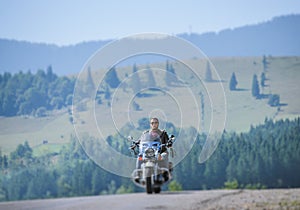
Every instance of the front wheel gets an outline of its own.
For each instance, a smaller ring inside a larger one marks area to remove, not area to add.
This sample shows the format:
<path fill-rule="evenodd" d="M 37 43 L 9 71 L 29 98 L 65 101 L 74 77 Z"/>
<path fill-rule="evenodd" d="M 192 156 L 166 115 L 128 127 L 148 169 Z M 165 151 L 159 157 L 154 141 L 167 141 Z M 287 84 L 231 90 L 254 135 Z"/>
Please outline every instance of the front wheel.
<path fill-rule="evenodd" d="M 150 168 L 146 168 L 145 172 L 146 178 L 146 191 L 148 194 L 152 194 L 152 190 L 151 175 L 151 170 Z"/>
<path fill-rule="evenodd" d="M 148 194 L 152 194 L 152 188 L 151 181 L 151 177 L 146 177 L 146 190 Z"/>

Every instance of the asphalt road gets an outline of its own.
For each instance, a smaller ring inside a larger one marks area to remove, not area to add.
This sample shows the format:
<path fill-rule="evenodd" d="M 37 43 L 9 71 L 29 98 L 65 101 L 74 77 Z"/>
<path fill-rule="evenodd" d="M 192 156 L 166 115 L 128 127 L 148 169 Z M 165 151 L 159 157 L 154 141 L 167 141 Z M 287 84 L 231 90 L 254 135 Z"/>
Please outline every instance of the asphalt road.
<path fill-rule="evenodd" d="M 140 193 L 116 195 L 109 195 L 84 197 L 66 198 L 24 201 L 4 202 L 0 202 L 0 209 L 7 210 L 15 209 L 30 210 L 80 210 L 87 210 L 102 209 L 109 210 L 120 209 L 125 210 L 146 209 L 144 210 L 173 209 L 187 210 L 194 209 L 300 209 L 300 189 L 284 189 L 280 190 L 221 190 L 199 191 L 165 192 L 158 194 L 147 195 L 146 193 Z"/>

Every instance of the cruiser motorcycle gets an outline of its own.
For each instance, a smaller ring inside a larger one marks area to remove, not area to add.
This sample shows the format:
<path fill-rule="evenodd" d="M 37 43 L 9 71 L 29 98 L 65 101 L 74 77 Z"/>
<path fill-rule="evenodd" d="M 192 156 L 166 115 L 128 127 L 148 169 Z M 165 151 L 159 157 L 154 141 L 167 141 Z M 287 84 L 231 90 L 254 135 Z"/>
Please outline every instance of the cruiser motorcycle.
<path fill-rule="evenodd" d="M 137 157 L 137 166 L 131 175 L 134 183 L 138 186 L 146 189 L 147 194 L 156 193 L 160 193 L 162 185 L 171 180 L 172 163 L 169 162 L 168 155 L 169 151 L 172 158 L 174 156 L 174 152 L 172 146 L 175 141 L 174 135 L 170 135 L 168 142 L 165 144 L 161 144 L 160 137 L 157 135 L 153 135 L 149 132 L 145 132 L 147 133 L 143 133 L 139 140 L 135 141 L 130 135 L 128 138 L 132 143 L 130 148 L 134 153 Z M 163 147 L 168 149 L 167 151 L 161 152 Z"/>

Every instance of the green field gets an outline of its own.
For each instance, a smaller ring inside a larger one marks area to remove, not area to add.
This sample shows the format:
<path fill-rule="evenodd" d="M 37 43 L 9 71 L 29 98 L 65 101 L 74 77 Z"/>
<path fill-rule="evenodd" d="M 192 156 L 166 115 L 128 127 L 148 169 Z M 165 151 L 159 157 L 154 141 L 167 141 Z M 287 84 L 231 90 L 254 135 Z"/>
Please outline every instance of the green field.
<path fill-rule="evenodd" d="M 251 125 L 256 125 L 264 122 L 266 117 L 276 120 L 284 118 L 293 118 L 300 115 L 299 83 L 300 79 L 300 57 L 268 57 L 269 67 L 266 73 L 268 79 L 267 84 L 269 86 L 261 90 L 265 94 L 279 94 L 281 106 L 279 111 L 276 107 L 270 107 L 267 103 L 268 99 L 256 99 L 252 97 L 251 92 L 252 78 L 255 73 L 260 81 L 260 76 L 263 71 L 262 57 L 229 57 L 227 58 L 212 58 L 211 60 L 220 76 L 222 81 L 211 83 L 203 83 L 213 88 L 221 83 L 224 87 L 227 104 L 226 130 L 239 132 L 248 131 Z M 60 146 L 68 142 L 71 135 L 74 135 L 74 126 L 70 123 L 68 111 L 64 110 L 58 113 L 51 114 L 47 117 L 40 118 L 26 117 L 18 116 L 20 117 L 0 118 L 0 145 L 2 153 L 8 153 L 15 149 L 18 144 L 28 141 L 31 147 L 35 147 L 36 155 L 46 152 L 54 152 L 59 150 Z M 152 97 L 141 98 L 135 99 L 141 106 L 141 111 L 131 112 L 123 107 L 128 107 L 128 101 L 130 102 L 126 94 L 121 91 L 118 96 L 118 105 L 112 106 L 115 118 L 120 118 L 116 126 L 120 129 L 128 119 L 129 116 L 134 125 L 142 117 L 148 117 L 152 110 L 163 110 L 164 117 L 176 125 L 186 127 L 191 126 L 195 126 L 195 116 L 196 108 L 188 105 L 187 93 L 184 87 L 174 87 L 172 90 L 178 100 L 186 101 L 186 105 L 189 111 L 183 113 L 187 120 L 185 125 L 180 124 L 180 117 L 177 112 L 179 108 L 172 104 L 172 98 L 167 98 L 164 94 L 158 93 Z M 110 112 L 112 108 L 105 105 L 96 106 L 96 116 L 99 121 L 100 129 L 105 130 L 105 135 L 113 134 L 117 131 L 112 125 Z M 237 87 L 239 91 L 229 91 L 229 82 L 232 72 L 235 72 L 238 83 Z M 187 74 L 176 69 L 178 65 L 174 62 L 173 66 L 179 79 L 189 82 L 191 75 Z M 185 62 L 189 65 L 198 65 L 205 70 L 205 63 L 201 60 L 193 59 Z M 82 127 L 88 131 L 93 123 L 88 121 L 80 122 Z M 121 69 L 123 75 L 119 75 L 122 81 L 125 74 L 131 72 L 131 68 Z M 158 68 L 165 68 L 165 63 L 155 65 Z M 205 123 L 206 130 L 209 125 L 209 118 Z M 48 145 L 40 145 L 47 139 Z M 211 110 L 207 109 L 205 113 L 209 113 Z M 156 78 L 158 82 L 163 78 Z M 98 76 L 96 71 L 93 76 Z M 82 116 L 87 115 L 83 111 Z M 205 104 L 207 108 L 211 105 Z"/>
<path fill-rule="evenodd" d="M 20 117 L 0 118 L 0 125 L 1 129 L 0 134 L 0 145 L 2 152 L 7 153 L 12 151 L 16 149 L 17 145 L 28 141 L 31 147 L 37 147 L 43 144 L 43 141 L 47 141 L 49 145 L 61 145 L 69 142 L 70 135 L 74 133 L 73 126 L 68 119 L 69 117 L 66 112 L 57 115 L 41 118 L 30 118 Z M 45 144 L 43 147 L 47 146 Z"/>

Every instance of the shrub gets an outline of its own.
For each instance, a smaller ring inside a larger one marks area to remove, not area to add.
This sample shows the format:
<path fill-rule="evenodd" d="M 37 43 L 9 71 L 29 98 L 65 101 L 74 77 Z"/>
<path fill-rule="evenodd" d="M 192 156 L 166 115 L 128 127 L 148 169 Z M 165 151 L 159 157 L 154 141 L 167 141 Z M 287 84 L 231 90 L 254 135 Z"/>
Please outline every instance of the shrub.
<path fill-rule="evenodd" d="M 182 187 L 180 183 L 179 183 L 175 180 L 174 180 L 170 182 L 168 186 L 169 191 L 182 191 Z"/>
<path fill-rule="evenodd" d="M 280 104 L 280 96 L 277 94 L 271 94 L 269 97 L 268 104 L 273 107 L 279 106 Z"/>
<path fill-rule="evenodd" d="M 225 189 L 238 189 L 239 185 L 237 180 L 235 179 L 232 181 L 226 181 L 224 184 Z"/>

